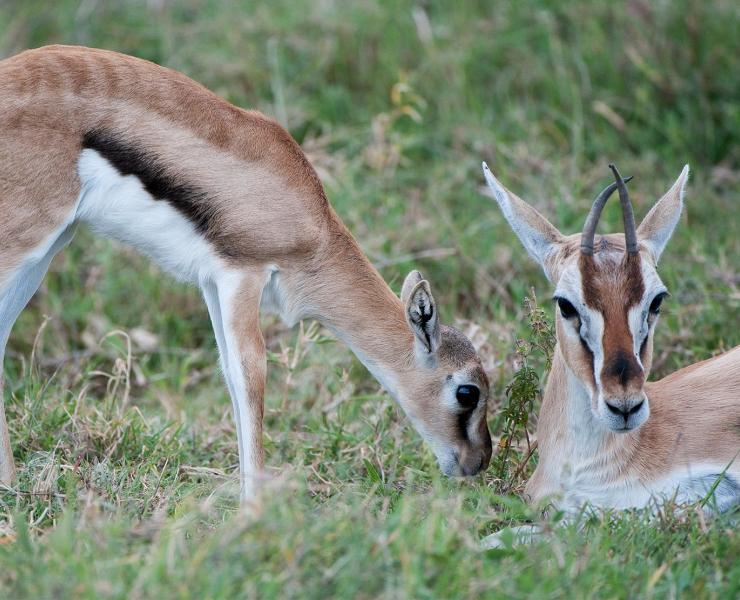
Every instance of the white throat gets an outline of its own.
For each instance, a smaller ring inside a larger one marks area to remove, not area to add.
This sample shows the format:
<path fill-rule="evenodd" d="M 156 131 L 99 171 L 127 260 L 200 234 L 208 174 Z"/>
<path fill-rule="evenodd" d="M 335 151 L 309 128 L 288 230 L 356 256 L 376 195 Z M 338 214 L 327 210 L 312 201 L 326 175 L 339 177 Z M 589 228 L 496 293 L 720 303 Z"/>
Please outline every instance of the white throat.
<path fill-rule="evenodd" d="M 591 405 L 591 393 L 576 376 L 567 364 L 564 364 L 567 384 L 566 391 L 566 408 L 565 415 L 568 434 L 570 453 L 575 457 L 593 457 L 595 452 L 600 451 L 608 431 L 600 421 L 594 416 Z"/>

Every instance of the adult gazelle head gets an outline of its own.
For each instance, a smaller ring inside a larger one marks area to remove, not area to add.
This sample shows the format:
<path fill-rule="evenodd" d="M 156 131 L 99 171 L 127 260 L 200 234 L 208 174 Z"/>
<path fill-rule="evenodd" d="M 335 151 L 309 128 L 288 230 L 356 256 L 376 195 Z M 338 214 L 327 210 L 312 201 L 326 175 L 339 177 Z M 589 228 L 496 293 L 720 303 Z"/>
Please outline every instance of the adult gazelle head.
<path fill-rule="evenodd" d="M 556 331 L 559 350 L 572 376 L 579 381 L 590 400 L 590 409 L 596 419 L 611 431 L 624 432 L 637 428 L 649 418 L 650 408 L 644 385 L 652 364 L 653 337 L 661 306 L 667 291 L 656 270 L 657 263 L 680 217 L 689 169 L 686 165 L 675 183 L 650 211 L 640 225 L 636 227 L 626 185 L 616 168 L 610 165 L 616 180 L 599 194 L 588 216 L 582 234 L 565 236 L 531 206 L 504 188 L 483 163 L 484 176 L 507 220 L 529 253 L 542 267 L 547 277 L 555 286 L 554 299 L 557 303 Z M 604 205 L 614 190 L 619 190 L 625 233 L 597 236 L 595 232 Z"/>

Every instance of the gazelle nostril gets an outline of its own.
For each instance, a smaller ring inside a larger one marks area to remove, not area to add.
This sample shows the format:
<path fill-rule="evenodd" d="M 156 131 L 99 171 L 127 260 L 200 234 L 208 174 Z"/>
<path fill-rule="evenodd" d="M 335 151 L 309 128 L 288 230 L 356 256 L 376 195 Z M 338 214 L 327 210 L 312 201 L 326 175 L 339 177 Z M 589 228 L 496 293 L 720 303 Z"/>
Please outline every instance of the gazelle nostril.
<path fill-rule="evenodd" d="M 629 414 L 634 414 L 638 412 L 641 408 L 644 403 L 644 401 L 640 401 L 639 403 L 634 406 L 629 410 Z"/>
<path fill-rule="evenodd" d="M 614 414 L 621 416 L 626 416 L 627 412 L 622 410 L 622 409 L 609 403 L 610 402 L 605 402 L 606 406 L 607 406 L 608 410 Z"/>
<path fill-rule="evenodd" d="M 614 414 L 623 417 L 626 421 L 629 416 L 637 413 L 641 408 L 645 401 L 641 401 L 630 408 L 623 408 L 617 405 L 610 404 L 609 402 L 605 402 L 606 405 L 609 411 Z"/>

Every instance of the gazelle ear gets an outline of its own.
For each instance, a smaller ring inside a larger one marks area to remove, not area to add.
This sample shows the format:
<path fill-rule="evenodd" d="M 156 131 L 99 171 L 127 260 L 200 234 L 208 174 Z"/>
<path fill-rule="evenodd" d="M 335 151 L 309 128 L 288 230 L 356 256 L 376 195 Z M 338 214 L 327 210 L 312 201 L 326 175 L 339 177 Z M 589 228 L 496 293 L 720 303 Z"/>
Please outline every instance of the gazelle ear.
<path fill-rule="evenodd" d="M 680 175 L 666 194 L 656 203 L 643 220 L 637 230 L 638 240 L 644 244 L 652 256 L 653 261 L 657 264 L 660 257 L 678 222 L 682 211 L 684 194 L 689 175 L 689 166 L 685 165 Z"/>
<path fill-rule="evenodd" d="M 563 239 L 562 234 L 546 219 L 536 210 L 526 202 L 504 188 L 493 175 L 484 161 L 482 167 L 486 181 L 510 226 L 517 235 L 528 252 L 542 267 L 549 279 L 553 282 L 555 275 L 548 264 L 547 258 L 552 256 L 558 250 Z"/>
<path fill-rule="evenodd" d="M 423 279 L 422 275 L 417 271 L 412 271 L 405 279 L 401 294 L 401 299 L 404 304 L 407 321 L 416 338 L 416 345 L 421 354 L 434 354 L 439 347 L 440 339 L 440 328 L 437 307 L 431 292 L 429 282 Z"/>

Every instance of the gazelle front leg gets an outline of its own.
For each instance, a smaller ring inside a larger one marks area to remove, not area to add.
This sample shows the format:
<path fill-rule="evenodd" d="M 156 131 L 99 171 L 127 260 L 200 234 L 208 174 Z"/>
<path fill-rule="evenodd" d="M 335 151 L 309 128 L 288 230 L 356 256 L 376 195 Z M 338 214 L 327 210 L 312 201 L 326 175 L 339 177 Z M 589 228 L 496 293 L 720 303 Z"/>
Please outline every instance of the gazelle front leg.
<path fill-rule="evenodd" d="M 221 276 L 217 281 L 204 284 L 203 291 L 212 321 L 220 353 L 222 367 L 232 401 L 238 440 L 241 496 L 243 501 L 254 499 L 264 460 L 262 437 L 263 404 L 266 373 L 266 350 L 259 324 L 259 309 L 262 292 L 267 280 L 267 274 L 262 270 Z"/>

